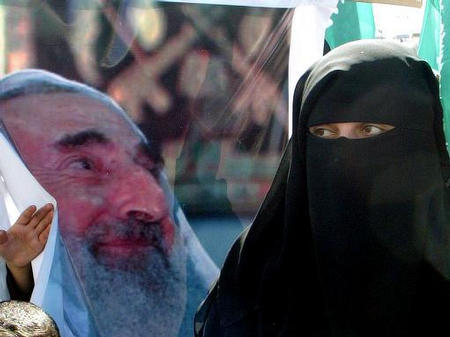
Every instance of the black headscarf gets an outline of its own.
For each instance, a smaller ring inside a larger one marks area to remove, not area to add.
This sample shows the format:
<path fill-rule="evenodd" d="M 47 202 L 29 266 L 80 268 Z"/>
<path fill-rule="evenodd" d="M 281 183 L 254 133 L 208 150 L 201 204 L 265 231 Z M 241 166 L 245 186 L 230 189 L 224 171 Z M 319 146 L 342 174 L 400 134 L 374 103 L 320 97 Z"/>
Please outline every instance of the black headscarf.
<path fill-rule="evenodd" d="M 450 335 L 450 192 L 447 185 L 450 165 L 443 132 L 442 115 L 437 82 L 429 66 L 408 49 L 394 42 L 368 40 L 349 43 L 330 52 L 315 64 L 298 82 L 294 97 L 293 134 L 271 188 L 251 227 L 243 233 L 230 251 L 219 279 L 197 314 L 196 329 L 198 336 L 337 336 L 433 336 Z M 339 122 L 365 122 L 389 124 L 396 128 L 377 136 L 361 139 L 323 139 L 309 133 L 308 126 Z"/>

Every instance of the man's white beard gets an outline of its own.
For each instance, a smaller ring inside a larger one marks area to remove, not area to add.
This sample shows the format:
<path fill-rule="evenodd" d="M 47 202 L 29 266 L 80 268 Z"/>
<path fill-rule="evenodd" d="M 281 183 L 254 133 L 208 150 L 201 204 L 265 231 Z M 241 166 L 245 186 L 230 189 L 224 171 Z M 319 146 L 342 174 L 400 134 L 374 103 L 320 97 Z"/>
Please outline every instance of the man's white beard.
<path fill-rule="evenodd" d="M 178 333 L 185 311 L 187 297 L 186 284 L 186 251 L 178 232 L 175 236 L 175 241 L 168 257 L 164 258 L 162 253 L 155 250 L 147 268 L 141 271 L 120 270 L 99 264 L 88 249 L 88 245 L 84 238 L 66 238 L 65 242 L 77 273 L 89 308 L 100 337 L 122 337 L 151 336 L 177 337 Z"/>

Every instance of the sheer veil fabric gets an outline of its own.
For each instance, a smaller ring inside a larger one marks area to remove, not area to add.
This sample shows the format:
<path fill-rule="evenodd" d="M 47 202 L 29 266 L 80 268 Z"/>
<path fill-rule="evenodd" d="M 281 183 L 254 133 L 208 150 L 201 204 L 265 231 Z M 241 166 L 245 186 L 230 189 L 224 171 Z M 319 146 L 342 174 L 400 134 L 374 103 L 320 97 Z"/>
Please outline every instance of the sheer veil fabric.
<path fill-rule="evenodd" d="M 436 335 L 450 332 L 450 289 L 449 285 L 450 235 L 449 161 L 443 132 L 442 115 L 437 82 L 430 67 L 410 50 L 394 42 L 368 40 L 349 43 L 330 52 L 313 65 L 298 82 L 294 97 L 293 134 L 269 192 L 253 223 L 239 238 L 230 251 L 219 278 L 198 312 L 196 319 L 196 334 L 200 336 L 399 336 Z M 325 139 L 309 134 L 308 126 L 339 122 L 362 122 L 390 124 L 395 128 L 381 135 L 364 139 Z"/>

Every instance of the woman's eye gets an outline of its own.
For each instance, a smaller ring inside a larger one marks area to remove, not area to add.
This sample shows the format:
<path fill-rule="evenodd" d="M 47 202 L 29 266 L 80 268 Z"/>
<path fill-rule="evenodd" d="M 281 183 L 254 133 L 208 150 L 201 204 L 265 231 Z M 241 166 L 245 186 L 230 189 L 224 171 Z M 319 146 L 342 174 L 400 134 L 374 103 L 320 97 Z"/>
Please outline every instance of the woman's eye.
<path fill-rule="evenodd" d="M 373 136 L 378 135 L 388 130 L 386 130 L 379 126 L 373 125 L 365 125 L 362 129 L 362 135 L 365 136 Z"/>
<path fill-rule="evenodd" d="M 323 138 L 335 138 L 336 135 L 334 131 L 326 128 L 310 128 L 310 133 L 316 136 Z"/>

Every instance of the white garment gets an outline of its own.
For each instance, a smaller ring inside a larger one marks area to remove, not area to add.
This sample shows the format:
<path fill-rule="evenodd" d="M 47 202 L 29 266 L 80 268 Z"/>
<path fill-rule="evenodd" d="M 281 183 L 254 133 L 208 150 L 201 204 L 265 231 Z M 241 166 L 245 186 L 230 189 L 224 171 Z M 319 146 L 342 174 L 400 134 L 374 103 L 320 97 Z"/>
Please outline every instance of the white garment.
<path fill-rule="evenodd" d="M 337 6 L 338 0 L 323 1 L 314 5 L 305 4 L 296 8 L 294 14 L 291 30 L 291 36 L 289 56 L 289 76 L 288 80 L 289 84 L 289 137 L 292 133 L 292 104 L 295 87 L 298 81 L 305 71 L 316 61 L 323 56 L 323 53 L 326 29 L 332 24 L 331 15 L 337 11 Z"/>
<path fill-rule="evenodd" d="M 294 8 L 298 6 L 307 5 L 322 6 L 326 6 L 331 3 L 335 3 L 333 4 L 336 5 L 337 0 L 159 0 L 165 2 L 176 2 L 181 3 L 183 2 L 201 4 L 228 5 L 243 6 L 259 7 L 280 8 Z"/>
<path fill-rule="evenodd" d="M 40 306 L 42 303 L 53 259 L 55 241 L 57 234 L 57 213 L 56 202 L 35 179 L 26 167 L 16 152 L 3 133 L 0 133 L 0 151 L 1 155 L 0 166 L 0 216 L 1 220 L 0 227 L 6 230 L 15 222 L 21 212 L 31 205 L 35 205 L 39 208 L 48 203 L 53 203 L 55 210 L 55 215 L 52 224 L 47 244 L 43 252 L 32 262 L 32 266 L 35 286 L 31 299 L 32 302 Z M 6 267 L 4 262 L 0 257 L 0 300 L 6 300 L 10 299 L 8 290 L 6 286 Z"/>

